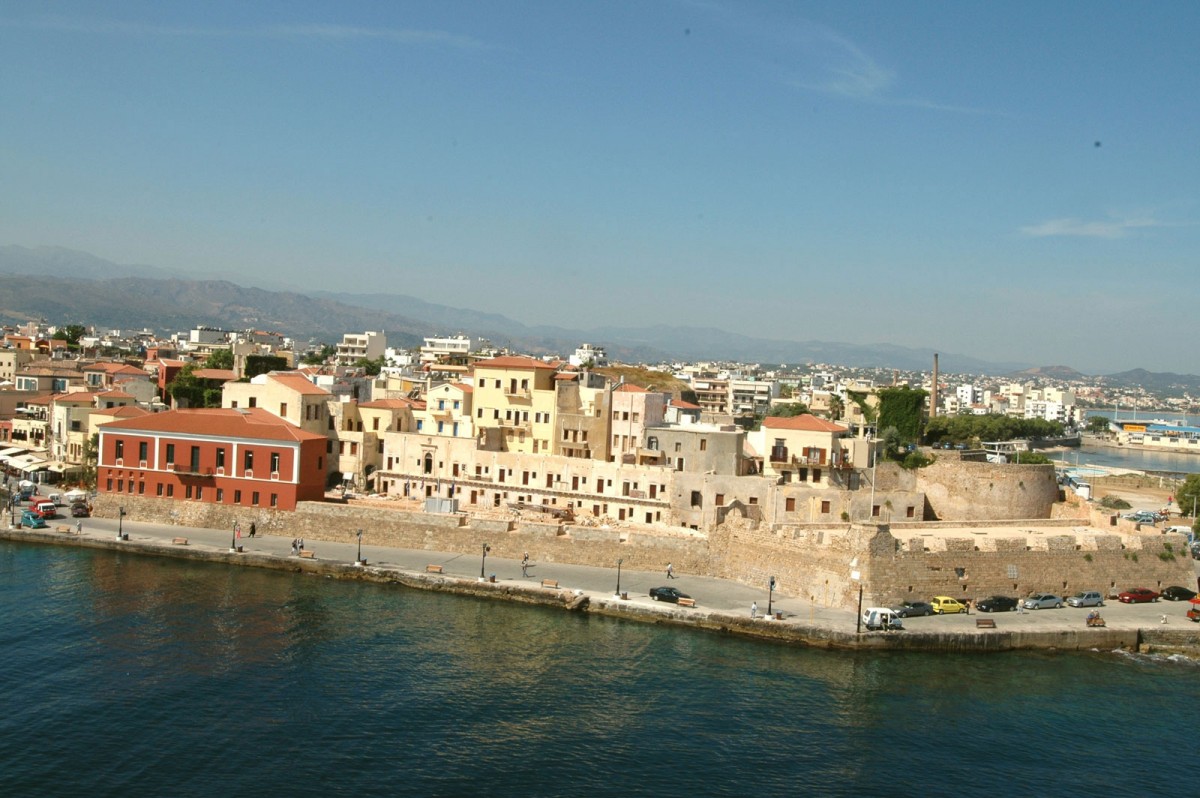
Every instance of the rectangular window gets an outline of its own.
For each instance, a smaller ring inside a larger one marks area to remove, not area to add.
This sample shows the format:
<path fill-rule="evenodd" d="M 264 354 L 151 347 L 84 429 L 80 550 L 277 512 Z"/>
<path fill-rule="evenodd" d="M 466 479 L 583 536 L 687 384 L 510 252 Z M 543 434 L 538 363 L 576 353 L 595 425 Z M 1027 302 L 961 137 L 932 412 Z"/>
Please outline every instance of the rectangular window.
<path fill-rule="evenodd" d="M 167 484 L 167 498 L 173 497 L 174 491 L 174 484 Z"/>
<path fill-rule="evenodd" d="M 416 429 L 418 432 L 423 430 L 423 421 L 419 419 L 418 419 L 416 425 Z"/>
<path fill-rule="evenodd" d="M 124 441 L 119 439 L 115 443 L 115 457 L 119 459 L 123 458 L 124 452 Z"/>
<path fill-rule="evenodd" d="M 724 495 L 718 493 L 715 497 L 715 502 L 717 506 L 724 506 L 725 502 L 724 499 Z"/>
<path fill-rule="evenodd" d="M 190 452 L 190 469 L 192 473 L 200 473 L 200 456 L 201 452 L 199 446 L 192 446 Z"/>
<path fill-rule="evenodd" d="M 216 494 L 216 503 L 223 503 L 223 489 L 217 487 Z"/>
<path fill-rule="evenodd" d="M 372 430 L 378 431 L 379 427 L 379 418 L 372 418 Z"/>
<path fill-rule="evenodd" d="M 138 494 L 145 494 L 145 485 L 144 481 L 138 481 Z"/>
<path fill-rule="evenodd" d="M 437 424 L 437 432 L 441 435 L 444 431 L 444 422 L 439 420 Z"/>
<path fill-rule="evenodd" d="M 197 486 L 196 491 L 196 496 L 197 500 L 203 500 L 203 486 Z"/>
<path fill-rule="evenodd" d="M 707 439 L 700 439 L 700 443 L 699 447 L 700 451 L 707 451 Z"/>
<path fill-rule="evenodd" d="M 139 449 L 139 460 L 143 461 L 147 460 L 148 452 L 148 442 L 143 441 L 138 443 Z"/>
<path fill-rule="evenodd" d="M 234 504 L 241 504 L 241 490 L 234 490 Z"/>
<path fill-rule="evenodd" d="M 287 416 L 288 407 L 287 403 L 281 403 L 280 406 L 279 414 L 281 418 L 286 418 Z"/>
<path fill-rule="evenodd" d="M 162 483 L 158 483 L 156 487 L 156 495 L 160 497 L 164 495 L 164 486 Z"/>
<path fill-rule="evenodd" d="M 878 517 L 880 513 L 880 505 L 873 505 L 871 513 L 872 517 Z"/>
<path fill-rule="evenodd" d="M 785 500 L 785 510 L 788 512 L 794 512 L 796 508 L 796 501 L 794 497 L 790 497 Z"/>
<path fill-rule="evenodd" d="M 277 451 L 270 454 L 270 472 L 278 472 L 280 465 L 280 455 Z"/>
<path fill-rule="evenodd" d="M 124 492 L 124 479 L 117 479 L 117 488 L 116 492 Z"/>
<path fill-rule="evenodd" d="M 249 399 L 248 405 L 251 409 L 257 407 L 257 402 L 256 397 L 251 396 Z"/>
<path fill-rule="evenodd" d="M 113 481 L 110 477 L 106 481 L 106 490 L 111 493 L 113 489 Z"/>
<path fill-rule="evenodd" d="M 185 486 L 185 498 L 190 500 L 193 495 L 193 488 L 190 484 Z"/>
<path fill-rule="evenodd" d="M 691 508 L 702 508 L 702 497 L 700 491 L 691 491 Z"/>
<path fill-rule="evenodd" d="M 253 451 L 249 450 L 245 451 L 243 459 L 244 463 L 243 467 L 245 471 L 253 471 Z"/>
<path fill-rule="evenodd" d="M 255 491 L 252 494 L 252 506 L 258 506 L 259 502 L 259 492 Z"/>
<path fill-rule="evenodd" d="M 221 447 L 216 449 L 216 467 L 223 469 L 226 464 L 226 452 L 225 448 Z"/>
<path fill-rule="evenodd" d="M 350 448 L 350 454 L 353 456 L 357 456 L 358 452 L 358 443 L 353 441 L 352 440 Z"/>
<path fill-rule="evenodd" d="M 438 402 L 438 410 L 444 410 L 445 408 L 445 400 L 443 399 L 439 399 Z"/>
<path fill-rule="evenodd" d="M 825 500 L 821 502 L 821 514 L 828 514 L 831 510 L 831 504 L 829 500 Z"/>
<path fill-rule="evenodd" d="M 270 507 L 278 507 L 278 498 L 277 494 L 273 493 L 270 496 Z"/>

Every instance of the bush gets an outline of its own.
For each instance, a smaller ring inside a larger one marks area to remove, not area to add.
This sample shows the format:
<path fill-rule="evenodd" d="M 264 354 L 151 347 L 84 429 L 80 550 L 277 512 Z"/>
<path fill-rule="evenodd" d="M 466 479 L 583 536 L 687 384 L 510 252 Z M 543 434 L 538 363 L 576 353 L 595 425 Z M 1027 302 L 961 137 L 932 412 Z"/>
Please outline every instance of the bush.
<path fill-rule="evenodd" d="M 908 470 L 922 468 L 931 464 L 934 460 L 919 451 L 908 452 L 900 462 L 901 467 Z"/>
<path fill-rule="evenodd" d="M 1100 502 L 1101 506 L 1110 509 L 1121 510 L 1130 509 L 1132 505 L 1120 497 L 1111 494 L 1103 497 Z"/>

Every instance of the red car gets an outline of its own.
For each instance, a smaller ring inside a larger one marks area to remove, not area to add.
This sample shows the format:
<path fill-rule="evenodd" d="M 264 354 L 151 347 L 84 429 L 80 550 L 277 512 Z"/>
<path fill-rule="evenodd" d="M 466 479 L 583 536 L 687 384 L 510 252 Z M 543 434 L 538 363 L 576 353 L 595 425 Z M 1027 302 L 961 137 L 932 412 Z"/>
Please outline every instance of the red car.
<path fill-rule="evenodd" d="M 1158 601 L 1160 594 L 1149 589 L 1145 588 L 1132 588 L 1119 594 L 1118 601 L 1125 603 L 1145 603 Z"/>

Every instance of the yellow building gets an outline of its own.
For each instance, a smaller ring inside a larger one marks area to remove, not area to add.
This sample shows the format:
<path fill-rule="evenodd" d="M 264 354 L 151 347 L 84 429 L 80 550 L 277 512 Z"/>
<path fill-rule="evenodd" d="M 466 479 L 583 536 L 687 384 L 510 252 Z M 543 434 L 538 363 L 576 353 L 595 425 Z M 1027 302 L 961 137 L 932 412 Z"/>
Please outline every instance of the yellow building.
<path fill-rule="evenodd" d="M 473 393 L 475 432 L 480 448 L 485 450 L 543 454 L 551 454 L 554 432 L 556 400 L 555 379 L 556 367 L 529 357 L 503 356 L 477 362 L 474 367 L 474 389 Z"/>

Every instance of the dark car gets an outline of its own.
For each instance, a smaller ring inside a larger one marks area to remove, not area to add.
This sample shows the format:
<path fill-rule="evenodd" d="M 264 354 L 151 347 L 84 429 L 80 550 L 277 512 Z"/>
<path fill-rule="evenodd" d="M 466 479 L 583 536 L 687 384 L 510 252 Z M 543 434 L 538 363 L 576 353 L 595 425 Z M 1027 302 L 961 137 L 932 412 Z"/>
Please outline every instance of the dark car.
<path fill-rule="evenodd" d="M 1016 610 L 1018 605 L 1018 599 L 1011 597 L 996 595 L 981 600 L 976 603 L 976 608 L 982 612 L 1004 612 Z"/>
<path fill-rule="evenodd" d="M 1197 596 L 1197 592 L 1181 586 L 1170 586 L 1163 589 L 1161 593 L 1161 597 L 1170 601 L 1188 601 Z"/>
<path fill-rule="evenodd" d="M 649 594 L 652 599 L 658 601 L 664 601 L 673 603 L 677 603 L 681 599 L 688 599 L 692 597 L 672 587 L 656 587 L 650 589 Z"/>
<path fill-rule="evenodd" d="M 90 513 L 86 504 L 76 504 L 71 507 L 71 517 L 89 517 Z"/>
<path fill-rule="evenodd" d="M 895 613 L 902 617 L 929 616 L 933 615 L 935 611 L 930 603 L 918 601 L 905 601 L 892 608 Z"/>
<path fill-rule="evenodd" d="M 1118 600 L 1124 603 L 1147 603 L 1157 601 L 1159 597 L 1159 593 L 1146 588 L 1132 588 L 1119 594 Z"/>

